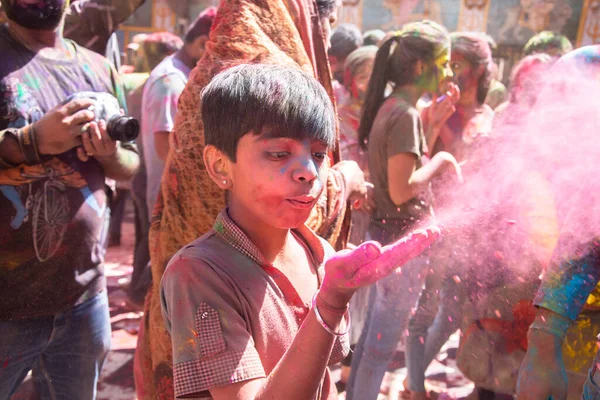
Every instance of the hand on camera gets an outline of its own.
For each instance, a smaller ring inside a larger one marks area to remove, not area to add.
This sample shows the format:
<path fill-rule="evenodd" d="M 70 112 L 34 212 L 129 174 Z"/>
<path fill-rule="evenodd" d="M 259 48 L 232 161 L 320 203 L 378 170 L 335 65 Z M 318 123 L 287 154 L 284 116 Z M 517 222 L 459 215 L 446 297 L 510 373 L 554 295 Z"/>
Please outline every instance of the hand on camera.
<path fill-rule="evenodd" d="M 95 117 L 94 112 L 88 109 L 94 104 L 93 100 L 85 99 L 78 99 L 56 107 L 48 112 L 38 121 L 33 125 L 36 137 L 38 151 L 42 155 L 56 155 L 61 154 L 77 146 L 81 145 L 82 126 L 93 121 Z"/>
<path fill-rule="evenodd" d="M 109 157 L 115 154 L 118 148 L 117 141 L 114 141 L 109 135 L 107 129 L 107 123 L 103 120 L 87 124 L 82 128 L 84 131 L 81 136 L 82 146 L 77 149 L 77 153 L 80 160 L 84 162 L 88 161 L 90 157 Z"/>

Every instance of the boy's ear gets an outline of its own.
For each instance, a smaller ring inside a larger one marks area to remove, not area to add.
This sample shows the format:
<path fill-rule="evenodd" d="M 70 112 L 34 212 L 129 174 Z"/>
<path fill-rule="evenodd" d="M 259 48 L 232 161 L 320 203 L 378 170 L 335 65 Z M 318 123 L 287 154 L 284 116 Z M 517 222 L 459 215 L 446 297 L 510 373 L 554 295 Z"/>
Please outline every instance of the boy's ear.
<path fill-rule="evenodd" d="M 213 145 L 206 145 L 203 152 L 204 161 L 207 171 L 212 180 L 222 189 L 226 190 L 231 188 L 232 183 L 230 173 L 230 161 L 228 156 Z"/>

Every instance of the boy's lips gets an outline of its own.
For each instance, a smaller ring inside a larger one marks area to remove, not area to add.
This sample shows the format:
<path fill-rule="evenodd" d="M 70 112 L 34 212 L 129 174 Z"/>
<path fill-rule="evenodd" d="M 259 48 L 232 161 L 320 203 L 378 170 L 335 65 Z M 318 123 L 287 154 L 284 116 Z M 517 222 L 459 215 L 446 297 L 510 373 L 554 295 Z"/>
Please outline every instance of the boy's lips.
<path fill-rule="evenodd" d="M 317 199 L 316 197 L 312 196 L 302 195 L 304 196 L 299 196 L 287 199 L 288 202 L 292 204 L 295 208 L 303 208 L 301 209 L 311 208 L 315 203 Z"/>

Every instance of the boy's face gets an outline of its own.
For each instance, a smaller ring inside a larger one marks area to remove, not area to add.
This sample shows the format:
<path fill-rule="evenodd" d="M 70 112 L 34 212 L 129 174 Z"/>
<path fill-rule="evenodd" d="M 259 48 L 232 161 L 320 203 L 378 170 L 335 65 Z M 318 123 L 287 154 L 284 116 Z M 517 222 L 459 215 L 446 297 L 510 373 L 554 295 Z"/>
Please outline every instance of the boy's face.
<path fill-rule="evenodd" d="M 273 227 L 284 229 L 295 228 L 305 223 L 313 207 L 316 203 L 326 183 L 327 175 L 327 145 L 321 142 L 305 139 L 301 141 L 294 139 L 274 136 L 269 129 L 264 129 L 262 135 L 245 134 L 240 140 L 237 147 L 236 162 L 229 162 L 229 173 L 232 183 L 229 193 L 231 206 L 239 207 L 245 212 Z"/>

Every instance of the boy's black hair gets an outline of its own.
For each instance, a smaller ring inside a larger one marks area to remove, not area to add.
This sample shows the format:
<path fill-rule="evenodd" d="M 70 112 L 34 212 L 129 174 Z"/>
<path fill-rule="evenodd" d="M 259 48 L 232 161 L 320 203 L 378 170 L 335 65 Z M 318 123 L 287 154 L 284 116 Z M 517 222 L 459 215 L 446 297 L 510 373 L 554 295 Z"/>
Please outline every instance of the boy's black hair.
<path fill-rule="evenodd" d="M 331 45 L 327 55 L 335 57 L 343 63 L 349 54 L 363 45 L 363 37 L 361 31 L 356 25 L 350 24 L 341 24 L 336 27 L 330 37 Z"/>
<path fill-rule="evenodd" d="M 232 161 L 236 162 L 236 151 L 240 138 L 252 131 L 257 136 L 266 128 L 274 129 L 269 133 L 277 137 L 286 137 L 296 139 L 310 138 L 324 143 L 331 148 L 335 145 L 336 133 L 336 117 L 332 103 L 325 90 L 315 78 L 295 67 L 261 64 L 243 64 L 228 69 L 215 76 L 202 92 L 202 119 L 204 126 L 206 145 L 213 145 L 226 154 Z"/>

